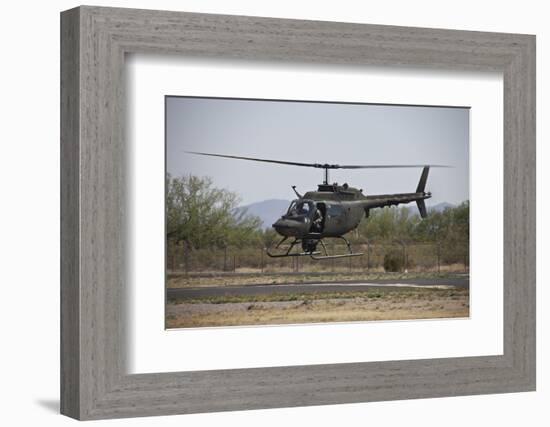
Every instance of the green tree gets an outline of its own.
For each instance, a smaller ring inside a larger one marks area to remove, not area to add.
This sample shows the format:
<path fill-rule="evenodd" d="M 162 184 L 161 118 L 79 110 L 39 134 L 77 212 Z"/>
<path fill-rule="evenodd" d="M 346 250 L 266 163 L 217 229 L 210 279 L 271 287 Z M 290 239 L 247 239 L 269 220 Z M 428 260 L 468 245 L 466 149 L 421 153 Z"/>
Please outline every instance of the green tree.
<path fill-rule="evenodd" d="M 361 223 L 358 229 L 359 240 L 366 238 L 372 242 L 385 243 L 403 242 L 407 244 L 413 242 L 422 242 L 436 244 L 441 250 L 442 262 L 447 264 L 456 263 L 469 264 L 469 202 L 466 201 L 455 207 L 450 207 L 440 212 L 431 211 L 425 219 L 421 218 L 407 207 L 393 207 L 372 210 L 369 217 Z M 350 233 L 349 237 L 353 239 L 354 235 Z"/>
<path fill-rule="evenodd" d="M 373 240 L 382 240 L 386 241 L 397 240 L 407 240 L 414 237 L 415 229 L 420 220 L 417 215 L 412 215 L 409 209 L 405 207 L 396 208 L 391 206 L 390 208 L 376 209 L 372 210 L 369 217 L 360 224 L 359 230 L 359 234 Z"/>
<path fill-rule="evenodd" d="M 223 247 L 229 245 L 242 246 L 260 238 L 260 230 L 261 220 L 257 217 L 249 215 L 244 209 L 237 209 L 240 201 L 236 194 L 227 190 L 214 187 L 210 177 L 199 177 L 191 175 L 179 177 L 172 177 L 168 174 L 167 180 L 166 207 L 167 211 L 166 218 L 167 238 L 174 244 L 178 245 L 183 244 L 190 250 L 212 247 Z"/>

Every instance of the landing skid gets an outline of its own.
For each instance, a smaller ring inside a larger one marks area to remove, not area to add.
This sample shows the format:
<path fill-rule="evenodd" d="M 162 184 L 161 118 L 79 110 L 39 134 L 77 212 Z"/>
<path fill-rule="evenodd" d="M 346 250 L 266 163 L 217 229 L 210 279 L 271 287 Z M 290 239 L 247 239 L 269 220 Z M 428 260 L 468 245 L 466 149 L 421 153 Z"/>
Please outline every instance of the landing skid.
<path fill-rule="evenodd" d="M 322 239 L 318 241 L 320 242 L 323 249 L 324 255 L 319 256 L 316 254 L 312 254 L 310 255 L 312 259 L 317 260 L 330 259 L 345 258 L 349 257 L 360 256 L 364 253 L 354 253 L 348 240 L 342 236 L 337 237 L 342 239 L 346 244 L 348 250 L 348 254 L 342 254 L 330 255 Z"/>
<path fill-rule="evenodd" d="M 292 257 L 297 257 L 308 256 L 315 260 L 334 259 L 360 256 L 364 253 L 354 253 L 348 240 L 342 236 L 337 237 L 343 239 L 346 244 L 349 253 L 330 255 L 322 238 L 318 239 L 316 243 L 320 243 L 322 247 L 323 251 L 313 250 L 314 251 L 292 252 L 292 251 L 297 244 L 302 244 L 304 239 L 296 238 L 293 240 L 285 251 L 278 253 L 273 253 L 270 249 L 266 249 L 267 255 L 273 258 Z M 285 236 L 275 247 L 274 249 L 279 249 L 284 242 L 289 238 Z"/>
<path fill-rule="evenodd" d="M 298 244 L 302 244 L 302 239 L 295 238 L 290 244 L 286 251 L 279 253 L 271 253 L 270 249 L 266 249 L 267 255 L 273 258 L 290 257 L 308 256 L 319 255 L 320 253 L 319 251 L 309 252 L 297 252 L 291 253 L 292 249 Z M 289 238 L 285 236 L 275 247 L 274 249 L 279 249 L 282 244 Z"/>

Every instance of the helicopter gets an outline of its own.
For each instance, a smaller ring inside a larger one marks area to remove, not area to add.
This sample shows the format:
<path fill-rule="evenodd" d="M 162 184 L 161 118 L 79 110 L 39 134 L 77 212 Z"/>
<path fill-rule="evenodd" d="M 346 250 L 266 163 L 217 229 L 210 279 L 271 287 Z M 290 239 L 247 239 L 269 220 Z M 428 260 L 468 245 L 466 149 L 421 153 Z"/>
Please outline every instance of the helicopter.
<path fill-rule="evenodd" d="M 421 217 L 425 218 L 428 214 L 424 200 L 431 198 L 432 194 L 425 191 L 430 168 L 445 168 L 450 166 L 442 165 L 345 165 L 322 163 L 307 163 L 198 152 L 186 151 L 190 154 L 304 167 L 324 169 L 322 182 L 315 191 L 309 191 L 302 195 L 292 186 L 297 198 L 293 200 L 287 210 L 271 227 L 283 238 L 274 247 L 266 249 L 267 255 L 273 258 L 307 256 L 315 260 L 321 260 L 361 256 L 362 252 L 354 252 L 348 239 L 344 238 L 345 234 L 356 229 L 364 217 L 368 217 L 371 209 L 416 202 Z M 363 190 L 352 187 L 347 184 L 329 183 L 329 169 L 381 169 L 384 168 L 423 168 L 415 192 L 411 193 L 364 195 Z M 347 248 L 347 253 L 330 254 L 323 240 L 329 238 L 335 238 L 343 240 Z M 290 239 L 288 246 L 282 246 Z M 301 251 L 294 250 L 301 247 Z"/>

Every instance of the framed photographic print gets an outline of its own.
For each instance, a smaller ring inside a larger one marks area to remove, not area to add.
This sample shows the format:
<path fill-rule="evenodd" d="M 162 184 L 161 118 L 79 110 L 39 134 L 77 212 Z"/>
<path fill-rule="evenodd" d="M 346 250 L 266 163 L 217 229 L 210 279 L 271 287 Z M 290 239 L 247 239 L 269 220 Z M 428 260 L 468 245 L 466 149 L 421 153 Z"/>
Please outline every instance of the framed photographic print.
<path fill-rule="evenodd" d="M 78 420 L 219 411 L 535 390 L 535 36 L 109 8 L 82 7 L 62 12 L 62 141 L 61 412 Z"/>
<path fill-rule="evenodd" d="M 167 328 L 300 323 L 469 317 L 469 149 L 469 107 L 406 106 L 252 99 L 166 97 L 166 260 L 168 272 L 166 318 Z M 352 164 L 357 158 L 372 160 L 375 155 L 401 164 Z M 352 182 L 337 182 L 337 176 L 364 181 L 369 193 Z M 431 173 L 435 195 L 427 188 L 430 169 L 444 168 Z M 326 163 L 337 158 L 350 164 Z M 275 160 L 278 154 L 292 160 Z M 234 155 L 252 153 L 254 158 Z"/>

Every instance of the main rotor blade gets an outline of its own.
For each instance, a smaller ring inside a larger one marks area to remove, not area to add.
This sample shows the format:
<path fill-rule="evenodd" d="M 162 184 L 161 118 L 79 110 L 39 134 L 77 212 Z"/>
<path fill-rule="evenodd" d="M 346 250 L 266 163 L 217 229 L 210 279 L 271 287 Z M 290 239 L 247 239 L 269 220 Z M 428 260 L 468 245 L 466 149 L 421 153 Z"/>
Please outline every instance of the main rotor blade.
<path fill-rule="evenodd" d="M 209 156 L 236 159 L 254 161 L 272 163 L 288 165 L 300 166 L 307 167 L 322 167 L 321 165 L 309 163 L 305 163 L 285 161 L 266 159 L 255 158 L 238 156 L 217 154 L 200 152 L 184 151 L 187 153 L 191 154 Z"/>
<path fill-rule="evenodd" d="M 451 168 L 452 166 L 447 165 L 425 164 L 417 164 L 413 165 L 334 165 L 336 169 L 361 169 L 396 168 L 421 168 L 425 167 L 440 168 Z"/>
<path fill-rule="evenodd" d="M 442 165 L 421 164 L 411 165 L 342 165 L 332 164 L 310 163 L 294 162 L 278 160 L 247 157 L 239 156 L 208 153 L 201 152 L 185 151 L 186 153 L 199 155 L 235 159 L 254 161 L 279 164 L 326 169 L 371 169 L 394 168 L 420 168 L 428 166 L 438 168 L 447 168 L 452 166 Z"/>

